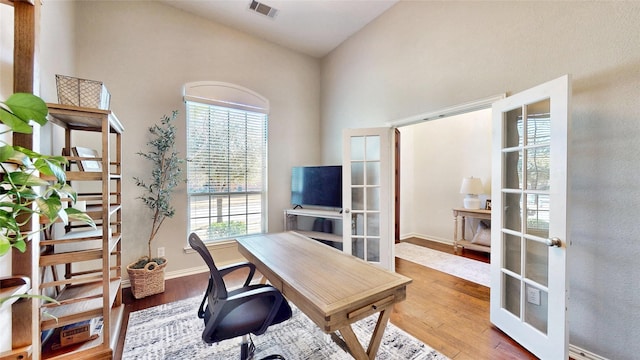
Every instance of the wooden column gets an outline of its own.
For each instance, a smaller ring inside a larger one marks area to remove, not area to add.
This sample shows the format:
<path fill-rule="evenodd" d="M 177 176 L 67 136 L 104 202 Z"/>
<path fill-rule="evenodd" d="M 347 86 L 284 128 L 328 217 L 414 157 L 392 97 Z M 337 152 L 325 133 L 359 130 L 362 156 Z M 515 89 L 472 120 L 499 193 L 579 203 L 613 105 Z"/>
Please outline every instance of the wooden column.
<path fill-rule="evenodd" d="M 39 1 L 32 2 L 23 0 L 14 2 L 14 92 L 22 92 L 35 93 L 37 96 L 39 82 L 38 81 L 37 61 L 38 49 L 37 43 L 39 30 Z"/>
<path fill-rule="evenodd" d="M 39 93 L 38 50 L 39 18 L 40 4 L 39 0 L 33 2 L 24 0 L 13 1 L 14 11 L 14 92 Z M 35 359 L 39 359 L 39 320 L 37 304 L 33 300 L 27 299 L 14 304 L 12 310 L 12 347 L 15 349 L 31 347 L 29 351 Z M 39 294 L 39 276 L 38 263 L 39 242 L 37 238 L 30 242 L 25 253 L 14 250 L 12 256 L 12 274 L 27 276 L 32 280 L 32 293 Z M 37 149 L 39 141 L 36 134 L 19 134 L 13 133 L 13 144 L 22 146 L 29 149 Z M 24 225 L 28 230 L 37 225 L 37 220 Z"/>

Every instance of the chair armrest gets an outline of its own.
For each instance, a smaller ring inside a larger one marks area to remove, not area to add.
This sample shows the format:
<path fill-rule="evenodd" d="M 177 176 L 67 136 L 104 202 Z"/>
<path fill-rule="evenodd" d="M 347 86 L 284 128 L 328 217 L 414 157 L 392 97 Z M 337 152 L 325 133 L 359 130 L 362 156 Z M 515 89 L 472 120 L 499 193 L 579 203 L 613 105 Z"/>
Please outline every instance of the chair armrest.
<path fill-rule="evenodd" d="M 221 276 L 223 277 L 237 270 L 245 268 L 249 268 L 249 273 L 244 283 L 244 287 L 248 286 L 255 274 L 256 269 L 254 264 L 247 262 L 241 262 L 243 263 L 238 263 L 219 268 L 218 270 Z"/>
<path fill-rule="evenodd" d="M 265 285 L 241 292 L 227 298 L 226 301 L 229 302 L 233 302 L 237 301 L 242 302 L 250 300 L 254 298 L 261 297 L 282 297 L 282 294 L 275 288 L 269 285 Z"/>

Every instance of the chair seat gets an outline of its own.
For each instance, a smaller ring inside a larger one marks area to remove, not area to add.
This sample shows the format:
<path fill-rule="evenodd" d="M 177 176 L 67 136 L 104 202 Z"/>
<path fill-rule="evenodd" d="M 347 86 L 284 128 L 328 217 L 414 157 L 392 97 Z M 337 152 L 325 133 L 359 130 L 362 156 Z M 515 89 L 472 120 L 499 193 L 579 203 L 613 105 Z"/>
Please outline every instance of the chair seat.
<path fill-rule="evenodd" d="M 212 343 L 241 336 L 245 334 L 252 333 L 255 335 L 262 335 L 257 331 L 261 329 L 265 319 L 273 306 L 273 299 L 266 297 L 258 297 L 251 300 L 230 310 L 225 315 L 218 324 L 213 333 L 205 340 Z M 291 308 L 285 300 L 281 305 L 274 320 L 269 324 L 273 325 L 285 321 L 291 317 Z M 260 287 L 268 287 L 268 285 L 250 285 L 252 286 L 243 287 L 229 292 L 229 298 L 235 294 L 242 293 Z M 211 314 L 208 303 L 204 321 L 207 323 Z"/>

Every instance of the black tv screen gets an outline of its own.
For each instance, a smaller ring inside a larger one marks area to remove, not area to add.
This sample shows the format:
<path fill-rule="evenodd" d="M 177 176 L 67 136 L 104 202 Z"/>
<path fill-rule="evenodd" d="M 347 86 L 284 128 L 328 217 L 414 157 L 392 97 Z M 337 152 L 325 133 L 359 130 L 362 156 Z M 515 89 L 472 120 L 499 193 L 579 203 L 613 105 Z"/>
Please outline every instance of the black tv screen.
<path fill-rule="evenodd" d="M 291 180 L 291 203 L 295 206 L 317 206 L 338 208 L 342 208 L 342 166 L 305 166 L 303 167 L 293 167 Z"/>

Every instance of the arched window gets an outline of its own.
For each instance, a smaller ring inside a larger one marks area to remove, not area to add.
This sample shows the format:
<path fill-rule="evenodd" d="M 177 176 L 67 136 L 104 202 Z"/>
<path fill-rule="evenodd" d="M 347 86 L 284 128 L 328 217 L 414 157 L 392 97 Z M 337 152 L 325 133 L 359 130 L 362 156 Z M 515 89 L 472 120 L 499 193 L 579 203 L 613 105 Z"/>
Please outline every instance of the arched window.
<path fill-rule="evenodd" d="M 189 232 L 195 232 L 202 238 L 210 241 L 221 240 L 239 236 L 266 232 L 267 146 L 267 123 L 269 107 L 268 100 L 255 92 L 233 84 L 217 82 L 195 82 L 186 84 L 184 88 L 184 98 L 186 105 L 187 129 L 187 176 L 189 204 Z"/>

